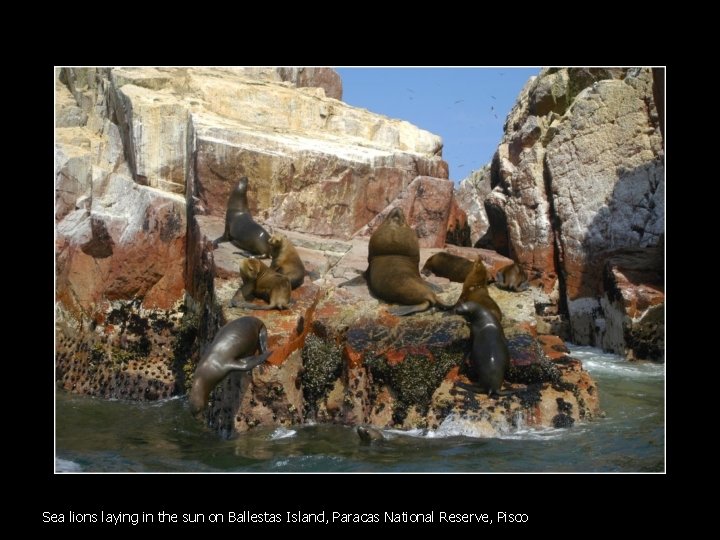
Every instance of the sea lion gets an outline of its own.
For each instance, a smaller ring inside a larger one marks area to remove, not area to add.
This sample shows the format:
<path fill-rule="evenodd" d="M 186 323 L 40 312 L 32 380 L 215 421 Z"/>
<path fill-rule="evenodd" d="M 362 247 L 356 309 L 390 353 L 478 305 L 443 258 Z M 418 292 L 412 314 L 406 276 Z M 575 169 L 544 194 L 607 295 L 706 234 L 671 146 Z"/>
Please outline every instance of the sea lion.
<path fill-rule="evenodd" d="M 463 281 L 463 287 L 461 297 L 464 301 L 463 294 L 464 296 L 469 288 L 478 286 L 487 287 L 488 279 L 487 270 L 480 256 L 479 255 L 472 265 L 471 269 Z"/>
<path fill-rule="evenodd" d="M 433 255 L 425 262 L 421 274 L 428 276 L 431 272 L 437 276 L 444 277 L 454 282 L 463 283 L 465 279 L 473 267 L 473 262 L 463 257 L 458 256 L 445 252 L 441 252 Z"/>
<path fill-rule="evenodd" d="M 464 302 L 454 309 L 454 313 L 461 315 L 469 321 L 471 330 L 471 349 L 469 355 L 469 359 L 474 369 L 477 385 L 466 385 L 458 383 L 459 386 L 484 393 L 499 395 L 507 371 L 510 365 L 510 356 L 505 336 L 501 324 L 490 310 L 483 306 L 473 302 Z"/>
<path fill-rule="evenodd" d="M 487 285 L 487 270 L 479 255 L 477 259 L 473 264 L 472 270 L 468 274 L 463 284 L 463 288 L 460 296 L 455 305 L 458 306 L 464 302 L 469 301 L 474 302 L 487 308 L 497 317 L 498 321 L 502 321 L 502 312 L 500 308 L 490 295 Z"/>
<path fill-rule="evenodd" d="M 386 440 L 386 438 L 381 430 L 373 427 L 367 426 L 360 426 L 360 425 L 356 427 L 356 431 L 362 443 L 370 444 L 373 442 Z"/>
<path fill-rule="evenodd" d="M 198 416 L 205 409 L 210 392 L 222 379 L 232 371 L 249 371 L 266 360 L 273 352 L 268 350 L 268 340 L 266 327 L 262 321 L 254 317 L 247 316 L 239 318 L 224 325 L 218 332 L 207 351 L 203 356 L 196 369 L 193 378 L 193 382 L 189 397 L 190 410 L 194 416 Z M 259 350 L 260 354 L 254 354 Z"/>
<path fill-rule="evenodd" d="M 416 233 L 407 223 L 402 209 L 396 207 L 388 215 L 380 226 L 371 236 L 368 247 L 368 268 L 364 274 L 370 291 L 375 297 L 390 303 L 403 304 L 389 309 L 392 314 L 403 316 L 426 310 L 434 306 L 442 310 L 450 310 L 452 306 L 445 305 L 439 300 L 428 284 L 421 277 L 418 269 L 419 263 L 419 243 Z"/>
<path fill-rule="evenodd" d="M 306 271 L 304 265 L 295 248 L 288 238 L 284 235 L 280 234 L 273 234 L 269 240 L 269 253 L 272 258 L 271 265 L 271 269 L 287 277 L 290 281 L 292 289 L 296 289 L 303 284 Z"/>
<path fill-rule="evenodd" d="M 518 292 L 526 290 L 529 287 L 527 274 L 524 270 L 518 263 L 515 262 L 498 270 L 496 274 L 496 285 L 501 288 Z"/>
<path fill-rule="evenodd" d="M 265 229 L 254 221 L 251 215 L 247 201 L 248 177 L 241 177 L 235 189 L 231 193 L 227 205 L 224 234 L 213 242 L 215 248 L 219 243 L 228 241 L 239 248 L 255 255 L 267 256 L 270 250 L 269 243 L 270 235 Z"/>
<path fill-rule="evenodd" d="M 261 261 L 257 259 L 243 259 L 240 263 L 239 271 L 243 284 L 234 295 L 230 302 L 230 307 L 239 307 L 258 310 L 287 309 L 290 303 L 291 288 L 289 279 L 271 269 Z M 251 300 L 255 296 L 268 302 L 268 306 L 258 306 L 254 304 L 242 302 L 242 299 Z"/>
<path fill-rule="evenodd" d="M 461 295 L 461 297 L 456 305 L 460 305 L 464 302 L 474 302 L 486 308 L 501 322 L 503 317 L 502 312 L 498 304 L 491 297 L 487 286 L 473 286 L 468 288 L 465 295 Z"/>

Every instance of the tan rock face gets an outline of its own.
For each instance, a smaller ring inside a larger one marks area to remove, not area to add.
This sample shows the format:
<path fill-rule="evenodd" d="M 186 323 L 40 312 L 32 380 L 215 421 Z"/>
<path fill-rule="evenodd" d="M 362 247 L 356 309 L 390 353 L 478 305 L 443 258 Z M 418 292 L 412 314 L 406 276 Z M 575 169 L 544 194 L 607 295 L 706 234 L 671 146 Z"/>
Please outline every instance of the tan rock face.
<path fill-rule="evenodd" d="M 476 246 L 478 242 L 485 234 L 488 231 L 489 223 L 486 211 L 484 205 L 484 201 L 491 191 L 490 166 L 489 164 L 482 168 L 473 172 L 466 178 L 460 182 L 455 191 L 454 198 L 458 206 L 467 216 L 467 222 L 470 228 L 470 232 L 469 245 Z"/>
<path fill-rule="evenodd" d="M 505 134 L 490 166 L 490 182 L 494 188 L 488 195 L 478 194 L 472 177 L 464 182 L 458 198 L 470 221 L 482 218 L 478 201 L 483 203 L 491 226 L 482 243 L 515 260 L 549 293 L 559 284 L 560 303 L 571 322 L 575 342 L 601 344 L 602 324 L 595 324 L 600 312 L 599 297 L 603 294 L 602 271 L 608 253 L 623 247 L 642 247 L 655 245 L 664 230 L 664 173 L 662 140 L 652 89 L 652 75 L 650 69 L 546 69 L 526 85 L 506 121 Z"/>

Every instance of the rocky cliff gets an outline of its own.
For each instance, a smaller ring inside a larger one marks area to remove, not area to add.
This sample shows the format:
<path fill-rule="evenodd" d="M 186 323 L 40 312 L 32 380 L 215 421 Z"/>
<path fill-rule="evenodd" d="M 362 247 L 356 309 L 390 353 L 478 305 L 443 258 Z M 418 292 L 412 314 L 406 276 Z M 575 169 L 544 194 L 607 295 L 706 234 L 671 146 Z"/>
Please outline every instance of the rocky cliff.
<path fill-rule="evenodd" d="M 551 302 L 543 291 L 530 291 L 519 297 L 493 288 L 492 293 L 508 316 L 505 324 L 513 350 L 512 382 L 520 386 L 517 395 L 495 401 L 455 390 L 453 380 L 468 376 L 462 358 L 468 331 L 461 318 L 427 314 L 401 319 L 390 316 L 364 285 L 339 289 L 336 285 L 367 268 L 367 238 L 391 207 L 401 206 L 418 234 L 424 259 L 443 246 L 448 230 L 462 213 L 455 203 L 440 138 L 404 122 L 383 117 L 339 102 L 342 85 L 333 70 L 239 69 L 61 69 L 56 76 L 57 380 L 61 388 L 97 396 L 152 400 L 185 393 L 199 356 L 223 323 L 251 312 L 226 307 L 237 286 L 239 257 L 230 243 L 213 250 L 212 241 L 222 233 L 227 196 L 241 175 L 250 177 L 249 201 L 255 219 L 290 236 L 310 272 L 288 312 L 252 313 L 265 319 L 274 353 L 266 366 L 251 373 L 230 375 L 214 392 L 206 419 L 218 432 L 233 433 L 260 424 L 286 424 L 312 420 L 410 427 L 435 425 L 449 417 L 485 425 L 488 435 L 518 424 L 565 426 L 598 413 L 597 391 L 579 363 L 563 354 L 560 339 L 546 336 L 557 329 L 535 316 L 535 305 Z M 510 261 L 492 252 L 465 248 L 467 257 L 481 255 L 492 269 Z M 448 303 L 459 295 L 459 285 L 436 278 Z"/>
<path fill-rule="evenodd" d="M 636 270 L 631 276 L 613 261 L 619 251 L 640 250 L 661 244 L 664 230 L 664 151 L 659 119 L 653 95 L 653 75 L 650 69 L 545 69 L 525 86 L 505 123 L 505 133 L 487 172 L 482 170 L 465 180 L 458 189 L 457 200 L 474 227 L 472 240 L 482 247 L 490 247 L 522 264 L 548 292 L 555 288 L 560 312 L 569 319 L 571 340 L 580 344 L 594 344 L 630 357 L 660 359 L 663 354 L 647 356 L 633 345 L 633 327 L 646 318 L 648 308 L 654 307 L 655 332 L 664 333 L 655 308 L 663 302 L 662 255 L 643 259 L 653 264 L 647 281 L 633 281 L 640 276 Z M 644 287 L 653 300 L 636 302 L 636 292 Z M 482 239 L 484 214 L 490 224 Z M 489 184 L 479 180 L 489 176 Z"/>

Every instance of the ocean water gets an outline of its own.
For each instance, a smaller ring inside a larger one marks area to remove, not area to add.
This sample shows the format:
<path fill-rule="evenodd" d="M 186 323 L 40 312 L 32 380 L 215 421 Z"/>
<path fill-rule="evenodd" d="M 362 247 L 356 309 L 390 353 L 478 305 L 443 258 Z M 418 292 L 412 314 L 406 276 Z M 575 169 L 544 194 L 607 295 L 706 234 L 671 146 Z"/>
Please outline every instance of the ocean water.
<path fill-rule="evenodd" d="M 462 472 L 662 472 L 665 466 L 665 374 L 663 365 L 628 362 L 615 355 L 602 353 L 598 349 L 571 346 L 572 355 L 581 360 L 598 384 L 601 408 L 606 417 L 564 429 L 512 428 L 498 438 L 483 438 L 460 419 L 449 416 L 436 430 L 386 431 L 387 440 L 368 445 L 361 443 L 353 428 L 328 425 L 310 425 L 287 428 L 259 428 L 231 440 L 222 439 L 191 417 L 185 397 L 144 403 L 77 396 L 58 390 L 56 397 L 56 472 Z"/>

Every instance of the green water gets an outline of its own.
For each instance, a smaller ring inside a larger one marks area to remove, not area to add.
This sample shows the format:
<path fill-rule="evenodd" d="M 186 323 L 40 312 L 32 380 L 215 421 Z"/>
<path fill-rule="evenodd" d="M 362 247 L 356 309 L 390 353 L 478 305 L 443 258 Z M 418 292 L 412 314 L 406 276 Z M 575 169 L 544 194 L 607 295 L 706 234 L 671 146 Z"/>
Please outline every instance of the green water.
<path fill-rule="evenodd" d="M 570 471 L 651 472 L 664 471 L 664 365 L 631 363 L 586 347 L 572 347 L 573 356 L 580 358 L 597 382 L 605 418 L 566 429 L 516 429 L 494 439 L 474 437 L 473 429 L 450 417 L 436 431 L 403 433 L 390 431 L 388 440 L 370 445 L 361 445 L 353 429 L 339 426 L 306 426 L 289 429 L 256 429 L 233 440 L 223 440 L 191 418 L 185 398 L 148 403 L 113 401 L 77 396 L 58 391 L 56 399 L 56 468 L 57 472 L 118 471 L 143 472 L 176 471 L 216 472 L 441 472 L 470 471 L 481 472 Z"/>

